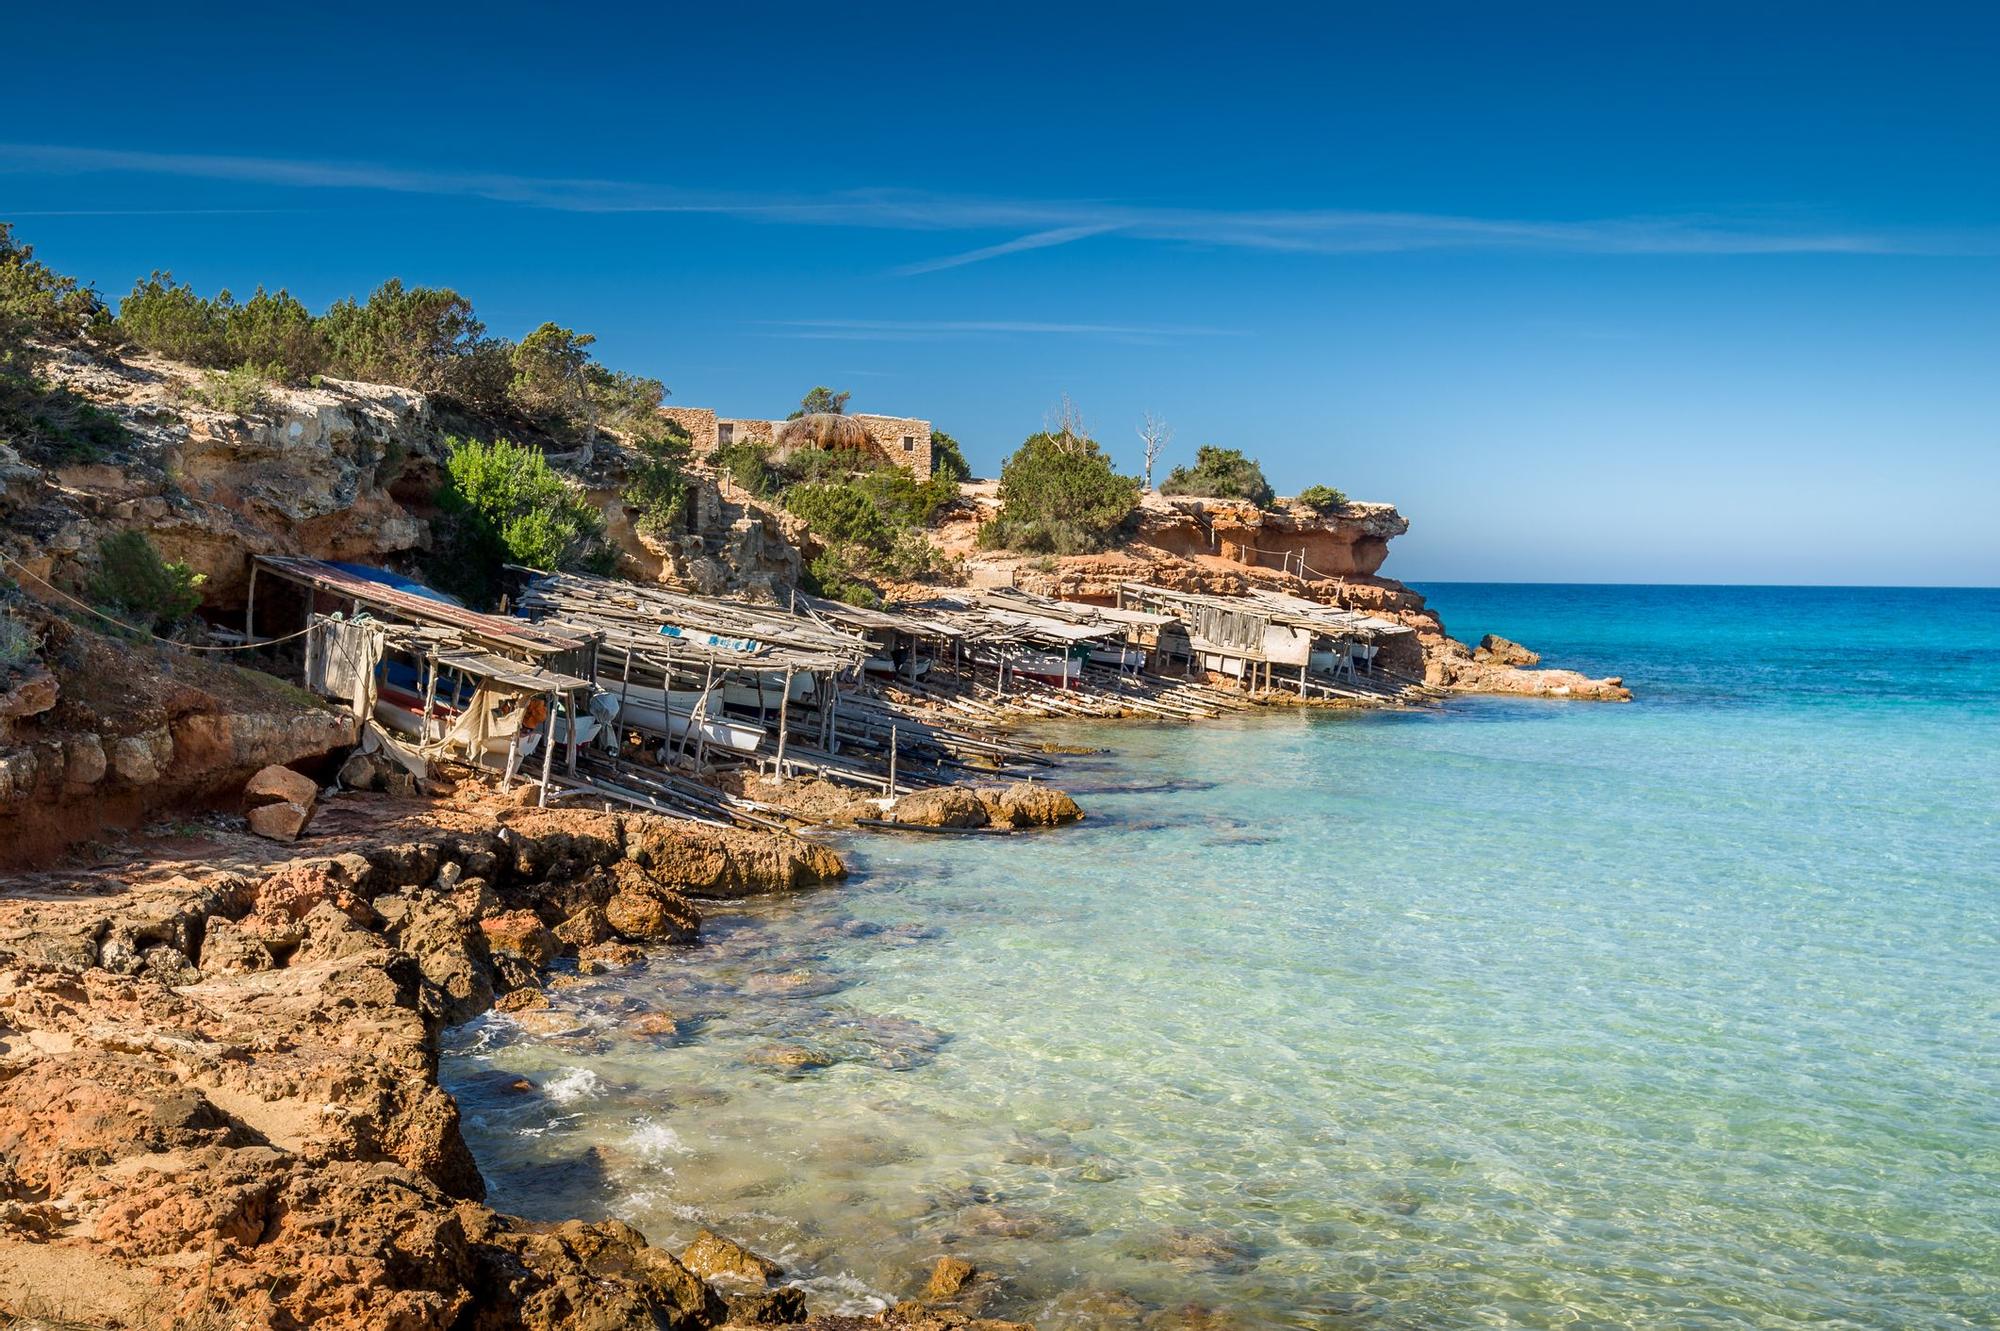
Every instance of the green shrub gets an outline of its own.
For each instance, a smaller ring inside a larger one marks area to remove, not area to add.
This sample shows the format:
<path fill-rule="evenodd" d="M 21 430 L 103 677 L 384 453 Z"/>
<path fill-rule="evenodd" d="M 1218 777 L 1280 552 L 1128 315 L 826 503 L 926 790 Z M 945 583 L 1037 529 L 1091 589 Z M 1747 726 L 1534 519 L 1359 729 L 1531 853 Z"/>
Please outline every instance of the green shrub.
<path fill-rule="evenodd" d="M 601 417 L 642 430 L 651 428 L 654 416 L 667 394 L 665 387 L 659 380 L 619 371 L 613 371 L 593 363 L 587 367 L 588 388 L 594 404 Z"/>
<path fill-rule="evenodd" d="M 684 472 L 690 457 L 690 438 L 680 426 L 668 421 L 663 431 L 640 437 L 634 442 L 640 458 L 631 470 L 621 498 L 627 506 L 637 511 L 634 525 L 641 533 L 662 537 L 685 527 L 692 490 Z"/>
<path fill-rule="evenodd" d="M 981 543 L 989 547 L 1058 554 L 1085 553 L 1103 549 L 1138 502 L 1139 478 L 1117 474 L 1096 441 L 1073 434 L 1045 432 L 1030 436 L 1004 465 L 1000 482 L 1001 513 L 980 532 Z"/>
<path fill-rule="evenodd" d="M 615 564 L 615 553 L 604 541 L 604 517 L 576 483 L 556 472 L 538 450 L 503 439 L 491 442 L 450 438 L 446 480 L 436 497 L 441 519 L 433 557 L 434 576 L 445 587 L 481 604 L 491 600 L 503 564 L 512 563 L 548 570 L 573 569 L 606 572 Z"/>
<path fill-rule="evenodd" d="M 708 457 L 709 464 L 730 478 L 738 487 L 759 498 L 769 497 L 782 487 L 784 479 L 770 463 L 767 445 L 754 439 L 717 447 Z"/>
<path fill-rule="evenodd" d="M 93 601 L 117 618 L 150 632 L 164 634 L 190 616 L 200 603 L 200 588 L 205 579 L 182 562 L 165 563 L 148 537 L 138 530 L 125 530 L 104 538 L 99 547 L 100 568 L 87 588 Z"/>
<path fill-rule="evenodd" d="M 237 305 L 226 291 L 219 294 L 214 304 L 220 316 L 229 364 L 254 367 L 266 378 L 289 383 L 303 383 L 321 372 L 330 358 L 323 330 L 305 306 L 283 289 L 269 294 L 259 285 L 249 301 Z"/>
<path fill-rule="evenodd" d="M 507 394 L 516 407 L 554 433 L 564 433 L 579 424 L 594 435 L 595 415 L 591 391 L 589 346 L 596 342 L 594 337 L 546 321 L 515 346 L 511 355 L 514 374 Z"/>
<path fill-rule="evenodd" d="M 1331 512 L 1345 505 L 1348 501 L 1346 494 L 1338 489 L 1319 484 L 1314 484 L 1301 491 L 1295 497 L 1295 501 L 1306 506 L 1323 515 Z"/>
<path fill-rule="evenodd" d="M 128 441 L 128 432 L 122 418 L 62 388 L 51 386 L 32 373 L 7 366 L 0 354 L 0 443 L 7 443 L 40 460 L 60 464 L 97 461 Z"/>
<path fill-rule="evenodd" d="M 268 379 L 257 366 L 247 363 L 233 370 L 205 373 L 200 382 L 189 387 L 190 396 L 213 410 L 244 416 L 258 414 L 266 410 L 270 404 Z"/>
<path fill-rule="evenodd" d="M 806 563 L 803 580 L 808 590 L 818 595 L 850 604 L 873 608 L 883 603 L 879 591 L 864 581 L 863 561 L 852 547 L 828 546 Z"/>
<path fill-rule="evenodd" d="M 784 492 L 783 503 L 788 510 L 805 521 L 810 533 L 823 544 L 852 544 L 872 552 L 883 552 L 889 548 L 893 535 L 891 523 L 875 502 L 856 483 L 814 482 L 793 486 Z"/>
<path fill-rule="evenodd" d="M 475 316 L 471 302 L 450 289 L 407 287 L 394 277 L 378 286 L 362 304 L 350 298 L 333 303 L 318 320 L 329 351 L 328 372 L 342 378 L 385 383 L 452 397 L 471 407 L 489 407 L 502 402 L 510 373 L 506 347 L 485 338 L 485 325 Z"/>
<path fill-rule="evenodd" d="M 959 444 L 953 437 L 943 432 L 934 430 L 931 435 L 931 469 L 934 476 L 944 477 L 956 483 L 971 479 L 972 473 Z"/>
<path fill-rule="evenodd" d="M 0 611 L 0 672 L 27 666 L 34 658 L 38 649 L 36 636 L 28 624 L 11 611 Z"/>
<path fill-rule="evenodd" d="M 1276 496 L 1258 464 L 1238 450 L 1209 445 L 1201 445 L 1193 466 L 1178 466 L 1171 471 L 1159 489 L 1162 494 L 1212 498 L 1246 500 L 1261 506 L 1270 504 Z"/>
<path fill-rule="evenodd" d="M 132 292 L 121 302 L 117 318 L 119 329 L 128 340 L 155 354 L 200 367 L 219 368 L 230 364 L 228 340 L 222 311 L 216 302 L 200 297 L 189 284 L 175 282 L 170 272 L 157 271 L 135 283 Z"/>
<path fill-rule="evenodd" d="M 52 342 L 72 342 L 84 339 L 101 339 L 107 330 L 108 312 L 94 288 L 53 270 L 34 258 L 32 247 L 16 241 L 11 224 L 0 221 L 0 339 L 33 337 Z"/>

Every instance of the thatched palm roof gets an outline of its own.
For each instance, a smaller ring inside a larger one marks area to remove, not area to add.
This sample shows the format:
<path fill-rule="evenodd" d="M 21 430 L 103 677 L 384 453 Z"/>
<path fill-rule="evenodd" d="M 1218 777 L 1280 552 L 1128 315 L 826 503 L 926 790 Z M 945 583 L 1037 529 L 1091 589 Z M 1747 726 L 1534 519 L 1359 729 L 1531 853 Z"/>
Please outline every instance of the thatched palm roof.
<path fill-rule="evenodd" d="M 776 430 L 773 442 L 779 452 L 786 453 L 808 449 L 840 449 L 859 452 L 873 451 L 874 443 L 864 426 L 853 418 L 835 413 L 810 413 L 785 421 Z"/>

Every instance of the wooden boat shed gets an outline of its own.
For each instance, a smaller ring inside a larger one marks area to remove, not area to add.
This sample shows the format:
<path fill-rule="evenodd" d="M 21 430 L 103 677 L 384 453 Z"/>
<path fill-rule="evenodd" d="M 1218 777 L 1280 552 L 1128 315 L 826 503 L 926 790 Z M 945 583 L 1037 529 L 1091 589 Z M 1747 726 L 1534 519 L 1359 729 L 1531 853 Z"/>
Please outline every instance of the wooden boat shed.
<path fill-rule="evenodd" d="M 1259 589 L 1245 596 L 1224 596 L 1170 589 L 1130 581 L 1119 585 L 1118 605 L 1172 616 L 1178 621 L 1186 643 L 1166 648 L 1163 654 L 1193 669 L 1235 677 L 1246 689 L 1280 687 L 1276 669 L 1284 668 L 1287 688 L 1293 678 L 1302 697 L 1316 686 L 1327 689 L 1354 645 L 1376 646 L 1389 639 L 1415 633 L 1408 626 L 1343 608 Z"/>
<path fill-rule="evenodd" d="M 588 674 L 598 645 L 594 638 L 555 632 L 520 620 L 472 611 L 410 580 L 318 559 L 258 555 L 253 562 L 244 632 L 253 643 L 258 576 L 261 572 L 305 591 L 305 680 L 310 691 L 352 705 L 368 746 L 387 753 L 417 776 L 424 776 L 429 759 L 449 754 L 481 766 L 505 753 L 505 781 L 511 782 L 525 750 L 540 747 L 543 802 L 547 796 L 561 721 L 567 741 L 566 770 L 574 774 L 592 686 Z M 385 701 L 378 667 L 393 656 L 402 658 L 410 675 L 408 697 Z M 385 726 L 384 717 L 405 721 L 402 727 Z M 539 730 L 523 730 L 528 719 L 538 720 Z M 326 613 L 319 607 L 329 599 L 338 607 Z"/>

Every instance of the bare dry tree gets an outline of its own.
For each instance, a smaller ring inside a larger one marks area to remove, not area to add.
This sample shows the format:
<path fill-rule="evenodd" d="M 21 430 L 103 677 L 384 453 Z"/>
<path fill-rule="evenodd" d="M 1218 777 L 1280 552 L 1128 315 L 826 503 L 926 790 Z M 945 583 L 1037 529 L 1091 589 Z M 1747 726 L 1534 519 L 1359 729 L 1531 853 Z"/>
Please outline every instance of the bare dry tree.
<path fill-rule="evenodd" d="M 1149 410 L 1142 415 L 1142 422 L 1137 431 L 1144 447 L 1144 487 L 1150 491 L 1153 486 L 1152 477 L 1155 463 L 1172 441 L 1173 433 L 1172 427 L 1162 418 Z"/>
<path fill-rule="evenodd" d="M 1066 451 L 1071 451 L 1079 443 L 1088 437 L 1080 411 L 1068 393 L 1063 392 L 1057 403 L 1045 417 L 1045 426 L 1048 434 L 1056 438 Z"/>

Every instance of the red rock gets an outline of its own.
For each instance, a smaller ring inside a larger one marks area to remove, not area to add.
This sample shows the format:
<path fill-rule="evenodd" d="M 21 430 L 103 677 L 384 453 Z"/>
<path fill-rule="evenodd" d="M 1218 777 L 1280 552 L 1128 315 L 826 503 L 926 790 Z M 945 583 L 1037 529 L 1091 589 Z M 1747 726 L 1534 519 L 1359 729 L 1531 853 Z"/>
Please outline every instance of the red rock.
<path fill-rule="evenodd" d="M 271 765 L 263 768 L 253 775 L 244 788 L 244 796 L 249 802 L 272 801 L 284 801 L 310 808 L 318 798 L 318 787 L 311 778 L 283 766 Z"/>
<path fill-rule="evenodd" d="M 532 911 L 516 910 L 482 920 L 480 925 L 493 952 L 518 957 L 534 966 L 545 966 L 561 954 L 561 942 Z"/>
<path fill-rule="evenodd" d="M 288 801 L 259 806 L 250 810 L 246 817 L 251 831 L 269 839 L 285 842 L 294 842 L 302 835 L 311 818 L 311 808 Z"/>

